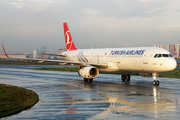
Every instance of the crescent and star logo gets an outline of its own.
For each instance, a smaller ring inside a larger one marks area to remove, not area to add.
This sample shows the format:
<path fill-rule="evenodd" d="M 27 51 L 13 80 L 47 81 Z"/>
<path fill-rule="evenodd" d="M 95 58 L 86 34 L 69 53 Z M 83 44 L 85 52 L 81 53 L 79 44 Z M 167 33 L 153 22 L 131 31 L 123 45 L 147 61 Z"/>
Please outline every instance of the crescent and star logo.
<path fill-rule="evenodd" d="M 69 51 L 71 49 L 72 45 L 72 41 L 70 41 L 70 34 L 68 30 L 66 33 L 67 38 L 66 39 L 66 50 Z"/>
<path fill-rule="evenodd" d="M 69 31 L 66 32 L 67 38 L 66 46 L 67 45 L 70 43 L 69 40 L 69 33 L 68 35 Z"/>

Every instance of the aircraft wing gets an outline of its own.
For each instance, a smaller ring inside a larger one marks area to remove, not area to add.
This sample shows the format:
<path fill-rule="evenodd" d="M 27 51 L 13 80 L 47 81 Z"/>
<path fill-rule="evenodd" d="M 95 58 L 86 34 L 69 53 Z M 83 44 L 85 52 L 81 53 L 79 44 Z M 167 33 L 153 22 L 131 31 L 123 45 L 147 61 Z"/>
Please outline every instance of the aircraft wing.
<path fill-rule="evenodd" d="M 52 62 L 59 63 L 59 65 L 68 65 L 83 66 L 91 66 L 89 65 L 94 66 L 98 68 L 107 68 L 108 66 L 108 64 L 106 63 L 87 63 L 83 62 L 73 61 L 59 60 L 44 59 L 40 59 L 26 58 L 18 58 L 10 57 L 7 55 L 4 47 L 3 44 L 2 45 L 4 52 L 5 56 L 11 59 L 20 59 L 26 61 L 24 60 L 37 61 L 40 63 L 47 62 Z"/>
<path fill-rule="evenodd" d="M 58 56 L 65 57 L 64 55 L 56 54 L 43 53 L 39 53 L 39 54 L 46 55 Z"/>
<path fill-rule="evenodd" d="M 104 69 L 108 67 L 108 64 L 106 63 L 87 63 L 83 62 L 71 61 L 65 61 L 57 60 L 57 63 L 58 61 L 60 65 L 69 65 L 82 66 L 95 66 L 95 67 Z M 47 59 L 47 61 L 48 61 L 48 60 Z M 53 61 L 53 60 L 52 59 L 52 61 Z"/>
<path fill-rule="evenodd" d="M 59 60 L 44 59 L 40 59 L 26 58 L 12 58 L 7 55 L 6 55 L 8 58 L 13 59 L 20 59 L 26 61 L 27 60 L 34 61 L 38 61 L 40 63 L 46 62 L 50 62 L 59 63 L 59 65 L 68 65 L 83 66 L 91 66 L 89 65 L 94 66 L 98 68 L 107 68 L 108 66 L 108 64 L 106 63 L 87 63 L 83 62 L 73 61 Z"/>
<path fill-rule="evenodd" d="M 106 69 L 108 66 L 108 64 L 106 63 L 87 63 L 90 65 L 94 66 L 98 68 Z"/>

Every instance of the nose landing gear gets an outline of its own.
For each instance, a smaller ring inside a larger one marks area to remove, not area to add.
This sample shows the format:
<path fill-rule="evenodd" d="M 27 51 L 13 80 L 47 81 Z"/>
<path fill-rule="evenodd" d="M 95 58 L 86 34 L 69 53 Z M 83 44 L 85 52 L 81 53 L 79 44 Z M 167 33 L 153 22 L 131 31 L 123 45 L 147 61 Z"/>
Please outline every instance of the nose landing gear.
<path fill-rule="evenodd" d="M 155 86 L 159 86 L 160 83 L 157 79 L 157 73 L 152 73 L 154 81 L 153 82 L 154 87 Z"/>
<path fill-rule="evenodd" d="M 130 75 L 128 74 L 122 74 L 121 78 L 123 82 L 124 81 L 127 80 L 125 81 L 130 81 Z"/>
<path fill-rule="evenodd" d="M 84 82 L 88 82 L 89 79 L 89 82 L 93 82 L 93 79 L 90 79 L 84 78 Z"/>

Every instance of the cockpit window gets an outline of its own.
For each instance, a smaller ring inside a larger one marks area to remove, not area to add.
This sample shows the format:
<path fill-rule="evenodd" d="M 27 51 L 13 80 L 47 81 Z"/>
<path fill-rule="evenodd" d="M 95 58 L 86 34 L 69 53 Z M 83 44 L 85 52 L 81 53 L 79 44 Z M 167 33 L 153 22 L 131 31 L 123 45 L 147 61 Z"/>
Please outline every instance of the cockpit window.
<path fill-rule="evenodd" d="M 157 54 L 153 57 L 155 58 L 159 55 Z"/>
<path fill-rule="evenodd" d="M 171 53 L 170 55 L 169 53 L 169 57 L 172 57 Z"/>
<path fill-rule="evenodd" d="M 169 55 L 167 54 L 162 54 L 163 57 L 169 57 Z"/>
<path fill-rule="evenodd" d="M 172 57 L 172 55 L 170 54 L 155 54 L 154 58 L 167 57 Z"/>
<path fill-rule="evenodd" d="M 158 56 L 158 58 L 162 56 L 160 53 Z"/>

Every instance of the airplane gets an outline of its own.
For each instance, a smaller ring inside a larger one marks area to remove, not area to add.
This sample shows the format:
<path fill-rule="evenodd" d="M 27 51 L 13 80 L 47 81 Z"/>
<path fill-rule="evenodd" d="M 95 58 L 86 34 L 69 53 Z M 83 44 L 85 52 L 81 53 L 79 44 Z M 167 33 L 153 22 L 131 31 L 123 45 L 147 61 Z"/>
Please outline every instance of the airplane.
<path fill-rule="evenodd" d="M 92 82 L 94 78 L 95 78 L 99 75 L 99 71 L 108 72 L 112 72 L 121 71 L 126 73 L 121 76 L 122 81 L 130 81 L 131 76 L 127 73 L 133 72 L 137 72 L 140 75 L 146 77 L 153 77 L 154 80 L 153 83 L 154 86 L 159 86 L 159 82 L 157 78 L 158 74 L 158 73 L 167 72 L 174 70 L 176 68 L 177 64 L 176 60 L 172 56 L 170 52 L 162 48 L 154 47 L 142 47 L 120 48 L 115 48 L 93 49 L 77 49 L 74 44 L 68 27 L 67 23 L 63 23 L 64 28 L 64 32 L 66 51 L 61 54 L 63 55 L 57 55 L 59 56 L 63 56 L 65 60 L 60 60 L 38 59 L 31 59 L 33 58 L 27 59 L 22 59 L 25 60 L 34 60 L 44 62 L 48 61 L 49 62 L 56 62 L 60 64 L 61 65 L 73 65 L 78 67 L 79 69 L 78 74 L 82 77 L 84 78 L 84 82 Z M 2 43 L 2 45 L 3 49 L 6 56 L 10 58 L 6 53 L 6 52 Z"/>

